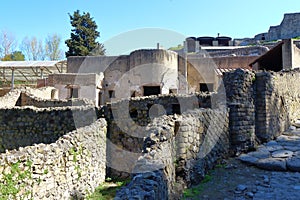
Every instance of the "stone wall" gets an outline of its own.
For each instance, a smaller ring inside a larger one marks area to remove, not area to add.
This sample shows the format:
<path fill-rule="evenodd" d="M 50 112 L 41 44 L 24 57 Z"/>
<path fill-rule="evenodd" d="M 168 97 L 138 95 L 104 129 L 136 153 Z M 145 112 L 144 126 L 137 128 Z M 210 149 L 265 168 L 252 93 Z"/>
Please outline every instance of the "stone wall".
<path fill-rule="evenodd" d="M 101 100 L 102 99 L 99 99 L 100 88 L 102 87 L 103 73 L 101 75 L 94 73 L 86 73 L 82 74 L 78 73 L 62 73 L 58 74 L 55 74 L 49 75 L 49 82 L 48 84 L 56 88 L 57 92 L 57 98 L 60 99 L 67 99 L 71 98 L 72 93 L 71 90 L 73 91 L 73 94 L 76 98 L 83 98 L 88 99 L 93 102 L 94 106 L 98 106 Z M 76 90 L 78 92 L 75 92 L 75 88 Z"/>
<path fill-rule="evenodd" d="M 109 91 L 114 91 L 115 93 L 114 98 L 118 99 L 127 98 L 134 96 L 144 96 L 144 86 L 156 86 L 160 88 L 160 94 L 169 94 L 169 89 L 178 90 L 178 56 L 176 52 L 171 51 L 156 49 L 144 49 L 131 52 L 129 56 L 121 56 L 112 63 L 104 72 L 105 81 L 104 85 L 105 93 L 104 92 L 105 99 L 109 99 Z"/>
<path fill-rule="evenodd" d="M 93 73 L 100 74 L 100 73 L 105 71 L 109 66 L 111 64 L 119 57 L 117 56 L 71 56 L 67 58 L 67 73 Z"/>
<path fill-rule="evenodd" d="M 108 164 L 118 171 L 113 170 L 108 172 L 109 176 L 127 176 L 132 170 L 134 166 L 134 160 L 142 152 L 143 144 L 143 139 L 147 136 L 145 128 L 154 118 L 166 115 L 180 114 L 193 109 L 202 107 L 203 108 L 210 108 L 215 100 L 215 94 L 199 94 L 195 95 L 167 95 L 131 98 L 130 100 L 123 100 L 108 104 L 105 115 L 108 122 L 108 138 L 112 145 L 107 147 L 109 153 L 118 157 L 108 157 Z M 133 152 L 138 153 L 130 160 L 126 154 L 127 152 Z M 123 153 L 120 153 L 120 149 L 115 147 L 122 147 Z M 120 169 L 117 168 L 121 165 Z M 128 173 L 124 173 L 125 170 Z"/>
<path fill-rule="evenodd" d="M 288 14 L 284 14 L 284 17 L 280 25 L 276 26 L 270 26 L 268 33 L 265 33 L 266 39 L 266 40 L 273 41 L 271 40 L 288 39 L 293 38 L 299 36 L 300 36 L 300 13 L 286 13 Z"/>
<path fill-rule="evenodd" d="M 41 98 L 45 100 L 49 100 L 52 99 L 52 91 L 56 89 L 53 87 L 51 87 L 47 86 L 49 87 L 35 88 L 31 88 L 27 87 L 23 89 L 20 90 L 25 91 L 33 96 L 37 98 Z"/>
<path fill-rule="evenodd" d="M 300 74 L 300 70 L 289 70 L 276 73 L 272 72 L 258 72 L 254 73 L 249 71 L 237 70 L 236 71 L 224 74 L 223 81 L 226 89 L 227 105 L 230 109 L 229 120 L 230 118 L 230 129 L 231 143 L 234 151 L 239 151 L 248 150 L 254 147 L 256 142 L 266 142 L 278 136 L 290 126 L 295 121 L 300 118 L 300 100 L 299 102 L 300 87 L 299 82 Z"/>
<path fill-rule="evenodd" d="M 10 108 L 15 106 L 20 96 L 21 92 L 20 90 L 15 90 L 8 92 L 8 93 L 1 97 L 0 98 L 0 108 Z"/>
<path fill-rule="evenodd" d="M 283 22 L 282 20 L 280 27 L 281 25 L 281 39 L 287 39 L 295 37 L 300 36 L 300 27 L 299 29 L 300 23 L 300 13 L 287 13 L 289 14 L 285 14 L 284 17 Z"/>
<path fill-rule="evenodd" d="M 207 55 L 207 54 L 211 57 L 215 58 L 230 57 L 228 58 L 233 57 L 246 58 L 247 60 L 247 57 L 257 57 L 262 55 L 268 51 L 268 48 L 267 48 L 263 46 L 248 46 L 244 47 L 240 47 L 231 49 L 205 49 L 205 46 L 201 52 L 199 53 L 202 54 Z"/>
<path fill-rule="evenodd" d="M 219 69 L 224 71 L 233 70 L 238 68 L 249 69 L 249 64 L 257 58 L 257 56 L 244 56 L 242 57 L 238 56 L 216 57 L 208 57 L 204 58 L 197 55 L 188 55 L 187 60 L 188 58 L 187 71 L 187 76 L 189 92 L 200 92 L 200 83 L 210 83 L 214 84 L 214 91 L 218 90 L 219 83 L 219 79 L 218 75 L 216 71 Z"/>
<path fill-rule="evenodd" d="M 65 99 L 49 99 L 39 98 L 31 94 L 26 91 L 27 92 L 21 92 L 21 93 L 16 104 L 18 106 L 32 106 L 40 108 L 55 107 L 78 106 L 94 106 L 94 102 L 88 99 L 83 98 Z"/>
<path fill-rule="evenodd" d="M 256 134 L 259 139 L 263 141 L 267 141 L 274 138 L 278 136 L 291 125 L 295 121 L 300 118 L 300 103 L 299 99 L 300 91 L 299 85 L 300 71 L 298 70 L 291 70 L 293 71 L 277 72 L 279 73 L 262 72 L 256 73 L 256 82 L 257 86 L 256 101 Z"/>
<path fill-rule="evenodd" d="M 230 110 L 229 115 L 229 120 L 230 138 L 233 151 L 242 151 L 254 148 L 255 138 L 255 113 L 254 98 L 255 100 L 254 92 L 253 83 L 255 79 L 255 74 L 250 71 L 246 71 L 239 69 L 231 73 L 225 73 L 223 77 L 223 82 L 225 87 L 226 93 L 226 101 L 227 105 Z"/>
<path fill-rule="evenodd" d="M 144 137 L 148 137 L 144 128 L 156 117 L 159 117 L 163 115 L 182 114 L 181 113 L 201 107 L 207 108 L 211 107 L 214 99 L 211 94 L 200 94 L 196 95 L 162 95 L 158 97 L 157 96 L 141 97 L 132 98 L 129 100 L 123 100 L 108 104 L 105 115 L 108 122 L 108 138 L 111 143 L 107 148 L 108 155 L 114 155 L 113 157 L 108 156 L 107 162 L 110 167 L 108 171 L 108 176 L 127 177 L 133 169 L 136 158 L 139 157 L 142 150 Z M 134 156 L 128 156 L 126 152 L 135 152 Z"/>
<path fill-rule="evenodd" d="M 176 148 L 176 183 L 182 183 L 186 186 L 191 186 L 191 184 L 198 184 L 202 179 L 208 170 L 212 169 L 218 159 L 224 158 L 229 155 L 230 140 L 229 137 L 229 129 L 228 124 L 229 122 L 228 109 L 201 109 L 199 110 L 195 110 L 189 113 L 183 115 L 178 118 L 175 123 L 176 137 L 175 136 Z"/>
<path fill-rule="evenodd" d="M 95 188 L 105 180 L 106 152 L 106 123 L 104 119 L 100 119 L 92 124 L 78 129 L 74 131 L 65 134 L 50 144 L 38 144 L 0 154 L 0 184 L 1 192 L 0 197 L 3 199 L 80 199 L 89 192 L 93 192 Z"/>
<path fill-rule="evenodd" d="M 136 134 L 144 133 L 139 142 L 143 142 L 143 146 L 139 145 L 135 152 L 140 152 L 132 164 L 132 181 L 129 185 L 118 192 L 116 199 L 138 197 L 157 199 L 177 199 L 183 188 L 199 182 L 208 170 L 212 168 L 218 159 L 255 148 L 257 143 L 266 142 L 278 136 L 300 117 L 300 103 L 299 98 L 300 86 L 298 82 L 300 74 L 300 70 L 286 71 L 277 73 L 267 72 L 253 72 L 245 70 L 237 70 L 225 74 L 223 80 L 225 91 L 219 90 L 219 96 L 223 91 L 226 95 L 226 102 L 227 108 L 221 109 L 195 109 L 191 111 L 183 112 L 179 115 L 164 111 L 166 115 L 156 115 L 144 124 L 144 129 L 139 129 Z M 137 124 L 133 123 L 129 125 L 126 133 L 135 133 L 130 128 Z M 152 113 L 146 110 L 137 112 L 135 116 L 141 113 Z M 128 127 L 125 123 L 119 127 Z M 121 156 L 116 159 L 122 163 L 123 159 L 119 160 Z M 118 146 L 125 145 L 119 142 Z M 128 113 L 128 108 L 123 111 Z M 127 149 L 129 153 L 133 149 Z M 127 108 L 123 104 L 122 108 Z"/>
<path fill-rule="evenodd" d="M 118 192 L 116 199 L 130 199 L 138 196 L 143 199 L 179 199 L 182 190 L 193 183 L 199 183 L 204 176 L 206 172 L 216 164 L 217 160 L 227 155 L 229 147 L 228 124 L 228 110 L 198 109 L 179 116 L 178 115 L 162 116 L 154 119 L 146 128 L 147 135 L 144 140 L 143 149 L 143 153 L 136 163 L 133 169 L 133 176 L 132 181 L 129 185 Z"/>
<path fill-rule="evenodd" d="M 42 143 L 49 144 L 54 142 L 63 135 L 78 128 L 88 125 L 96 121 L 97 117 L 94 107 L 75 107 L 51 108 L 47 108 L 43 109 L 41 108 L 16 107 L 12 108 L 4 108 L 0 109 L 0 152 L 5 152 L 5 150 L 18 149 L 16 148 Z"/>

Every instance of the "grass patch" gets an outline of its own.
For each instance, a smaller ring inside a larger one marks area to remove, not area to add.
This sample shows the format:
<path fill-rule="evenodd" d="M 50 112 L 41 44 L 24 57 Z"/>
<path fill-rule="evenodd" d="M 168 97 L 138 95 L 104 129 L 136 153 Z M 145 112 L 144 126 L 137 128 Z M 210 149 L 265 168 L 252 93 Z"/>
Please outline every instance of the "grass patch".
<path fill-rule="evenodd" d="M 219 168 L 224 168 L 228 165 L 224 164 L 218 164 L 214 167 L 218 169 Z"/>
<path fill-rule="evenodd" d="M 175 47 L 171 47 L 167 50 L 177 51 L 175 50 L 180 50 L 184 48 L 183 45 L 179 44 Z"/>
<path fill-rule="evenodd" d="M 212 179 L 212 175 L 211 177 L 210 173 L 206 175 L 205 176 L 203 180 L 202 180 L 200 184 L 194 187 L 187 189 L 183 192 L 183 198 L 181 199 L 193 198 L 199 196 L 204 189 L 204 183 L 210 182 Z"/>
<path fill-rule="evenodd" d="M 109 177 L 105 182 L 95 189 L 95 192 L 88 196 L 87 199 L 90 200 L 109 200 L 114 199 L 115 196 L 118 189 L 130 182 L 130 180 L 111 180 Z"/>

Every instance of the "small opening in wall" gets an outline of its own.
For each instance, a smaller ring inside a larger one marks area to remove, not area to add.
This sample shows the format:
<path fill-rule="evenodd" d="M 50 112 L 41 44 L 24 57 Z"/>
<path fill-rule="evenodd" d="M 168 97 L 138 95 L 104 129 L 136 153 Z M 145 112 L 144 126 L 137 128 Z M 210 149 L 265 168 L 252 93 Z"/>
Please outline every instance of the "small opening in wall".
<path fill-rule="evenodd" d="M 146 96 L 157 95 L 161 93 L 161 91 L 160 86 L 145 86 L 143 87 L 144 91 L 144 96 Z"/>
<path fill-rule="evenodd" d="M 101 90 L 98 94 L 98 106 L 101 106 L 103 104 L 102 100 L 102 96 L 103 94 Z"/>
<path fill-rule="evenodd" d="M 215 84 L 211 83 L 200 83 L 200 92 L 213 92 L 213 85 Z"/>
<path fill-rule="evenodd" d="M 78 98 L 79 95 L 77 94 L 79 93 L 78 88 L 70 88 L 70 98 Z"/>
<path fill-rule="evenodd" d="M 114 90 L 110 90 L 108 91 L 109 95 L 109 98 L 115 98 L 115 91 Z"/>
<path fill-rule="evenodd" d="M 172 104 L 172 114 L 181 114 L 181 111 L 180 104 Z"/>

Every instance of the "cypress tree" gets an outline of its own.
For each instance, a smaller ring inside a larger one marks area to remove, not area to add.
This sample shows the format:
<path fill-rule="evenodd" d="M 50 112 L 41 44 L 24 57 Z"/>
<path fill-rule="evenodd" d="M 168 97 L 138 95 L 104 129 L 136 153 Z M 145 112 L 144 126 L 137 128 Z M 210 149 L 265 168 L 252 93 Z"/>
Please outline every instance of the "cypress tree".
<path fill-rule="evenodd" d="M 105 54 L 105 50 L 103 44 L 100 43 L 95 40 L 100 36 L 100 34 L 97 30 L 97 25 L 93 19 L 87 11 L 87 13 L 83 12 L 82 16 L 79 10 L 76 10 L 73 15 L 69 14 L 70 20 L 70 22 L 73 28 L 71 34 L 71 38 L 66 40 L 65 42 L 67 45 L 69 49 L 66 53 L 66 57 L 73 56 L 77 56 L 98 55 L 103 55 Z"/>

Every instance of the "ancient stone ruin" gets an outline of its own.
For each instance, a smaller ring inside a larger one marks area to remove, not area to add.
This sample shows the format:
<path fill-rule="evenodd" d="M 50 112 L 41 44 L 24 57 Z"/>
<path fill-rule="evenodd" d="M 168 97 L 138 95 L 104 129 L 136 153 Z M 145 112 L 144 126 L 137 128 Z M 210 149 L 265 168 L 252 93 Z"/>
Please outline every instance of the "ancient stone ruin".
<path fill-rule="evenodd" d="M 106 176 L 131 177 L 131 182 L 125 187 L 118 191 L 116 199 L 178 199 L 183 189 L 201 181 L 209 169 L 213 168 L 219 159 L 255 149 L 257 145 L 278 137 L 285 130 L 299 117 L 300 105 L 298 97 L 300 93 L 300 87 L 299 83 L 300 71 L 296 69 L 277 73 L 261 71 L 257 72 L 239 69 L 224 74 L 222 85 L 216 93 L 202 93 L 186 95 L 174 94 L 131 98 L 112 102 L 101 108 L 95 107 L 93 103 L 86 100 L 75 99 L 63 100 L 53 100 L 46 90 L 37 92 L 24 90 L 15 90 L 0 98 L 0 122 L 1 126 L 0 139 L 0 186 L 14 188 L 15 193 L 3 193 L 7 198 L 42 199 L 56 199 L 81 198 L 94 191 L 95 187 L 104 182 Z M 38 97 L 49 96 L 48 101 Z M 8 184 L 8 175 L 13 177 Z"/>

